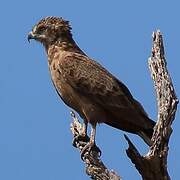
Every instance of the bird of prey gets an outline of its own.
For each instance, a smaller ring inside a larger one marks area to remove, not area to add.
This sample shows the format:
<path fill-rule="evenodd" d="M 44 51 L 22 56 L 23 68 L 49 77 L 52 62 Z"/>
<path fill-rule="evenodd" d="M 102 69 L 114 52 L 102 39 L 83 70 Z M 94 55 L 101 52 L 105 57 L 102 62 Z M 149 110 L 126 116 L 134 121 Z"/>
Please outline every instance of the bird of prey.
<path fill-rule="evenodd" d="M 86 55 L 78 46 L 73 39 L 69 22 L 62 18 L 49 16 L 51 17 L 45 17 L 36 24 L 28 35 L 28 40 L 34 39 L 42 43 L 46 51 L 48 58 L 48 64 L 52 80 L 57 92 L 66 105 L 75 110 L 81 117 L 84 121 L 84 126 L 82 135 L 84 138 L 87 134 L 87 126 L 89 122 L 92 128 L 89 142 L 83 149 L 89 149 L 95 146 L 95 141 L 96 127 L 97 123 L 104 123 L 118 129 L 139 135 L 148 145 L 151 145 L 151 139 L 155 122 L 150 119 L 139 102 L 135 100 L 126 86 L 101 65 Z"/>

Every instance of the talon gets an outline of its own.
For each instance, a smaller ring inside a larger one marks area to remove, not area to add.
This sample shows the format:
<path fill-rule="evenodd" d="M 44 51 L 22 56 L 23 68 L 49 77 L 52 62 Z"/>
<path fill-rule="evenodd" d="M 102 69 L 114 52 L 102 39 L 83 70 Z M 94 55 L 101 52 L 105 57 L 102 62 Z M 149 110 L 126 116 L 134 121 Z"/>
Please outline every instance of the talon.
<path fill-rule="evenodd" d="M 88 143 L 86 142 L 89 142 L 90 139 L 89 138 L 87 135 L 79 135 L 81 134 L 78 135 L 73 138 L 72 144 L 75 148 L 76 147 L 76 143 L 80 141 Z"/>
<path fill-rule="evenodd" d="M 101 150 L 95 145 L 97 144 L 92 143 L 88 142 L 90 143 L 87 143 L 81 151 L 81 159 L 84 160 L 84 156 L 86 152 L 91 153 L 89 152 L 94 152 L 98 153 L 98 157 L 100 157 L 102 153 L 101 154 Z"/>

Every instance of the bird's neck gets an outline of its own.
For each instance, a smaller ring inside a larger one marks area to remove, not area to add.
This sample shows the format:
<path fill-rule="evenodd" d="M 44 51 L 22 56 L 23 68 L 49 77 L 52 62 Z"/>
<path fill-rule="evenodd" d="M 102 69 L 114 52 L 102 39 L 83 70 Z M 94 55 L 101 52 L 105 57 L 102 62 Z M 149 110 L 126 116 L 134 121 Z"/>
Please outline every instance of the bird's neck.
<path fill-rule="evenodd" d="M 72 36 L 68 36 L 70 37 L 65 37 L 57 39 L 58 40 L 51 44 L 50 43 L 47 47 L 45 44 L 45 48 L 48 55 L 48 60 L 50 64 L 52 60 L 56 57 L 58 51 L 58 55 L 59 54 L 66 52 L 72 52 L 81 54 L 86 55 L 78 46 L 73 39 Z"/>
<path fill-rule="evenodd" d="M 72 37 L 72 35 L 68 35 L 70 36 L 63 36 L 60 38 L 59 38 L 53 43 L 47 46 L 45 45 L 46 50 L 47 52 L 50 47 L 51 49 L 53 45 L 54 46 L 58 47 L 60 51 L 65 51 L 78 53 L 82 54 L 86 55 L 85 54 L 78 46 L 75 42 Z"/>

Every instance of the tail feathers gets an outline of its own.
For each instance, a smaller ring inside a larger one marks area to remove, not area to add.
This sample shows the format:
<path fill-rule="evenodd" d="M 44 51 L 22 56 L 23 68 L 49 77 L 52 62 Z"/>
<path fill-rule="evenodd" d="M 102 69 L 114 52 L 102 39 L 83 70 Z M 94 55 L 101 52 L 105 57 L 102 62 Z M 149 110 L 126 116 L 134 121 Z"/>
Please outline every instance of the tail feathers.
<path fill-rule="evenodd" d="M 149 129 L 145 131 L 140 131 L 137 133 L 144 141 L 147 145 L 151 146 L 152 144 L 151 138 L 152 138 L 153 133 L 153 129 Z"/>
<path fill-rule="evenodd" d="M 152 141 L 151 141 L 154 130 L 154 127 L 156 123 L 154 121 L 147 117 L 145 118 L 148 118 L 147 121 L 149 125 L 147 126 L 146 127 L 146 128 L 136 133 L 144 140 L 144 142 L 150 146 L 152 145 Z"/>

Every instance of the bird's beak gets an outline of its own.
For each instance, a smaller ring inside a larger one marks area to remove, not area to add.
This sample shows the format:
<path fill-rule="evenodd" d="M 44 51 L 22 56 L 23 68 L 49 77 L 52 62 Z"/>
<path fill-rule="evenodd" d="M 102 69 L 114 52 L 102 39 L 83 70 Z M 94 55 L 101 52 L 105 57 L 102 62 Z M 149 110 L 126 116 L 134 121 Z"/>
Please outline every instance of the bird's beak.
<path fill-rule="evenodd" d="M 35 39 L 36 38 L 35 34 L 33 34 L 32 30 L 28 35 L 28 37 L 27 37 L 29 44 L 30 42 L 31 39 Z"/>

